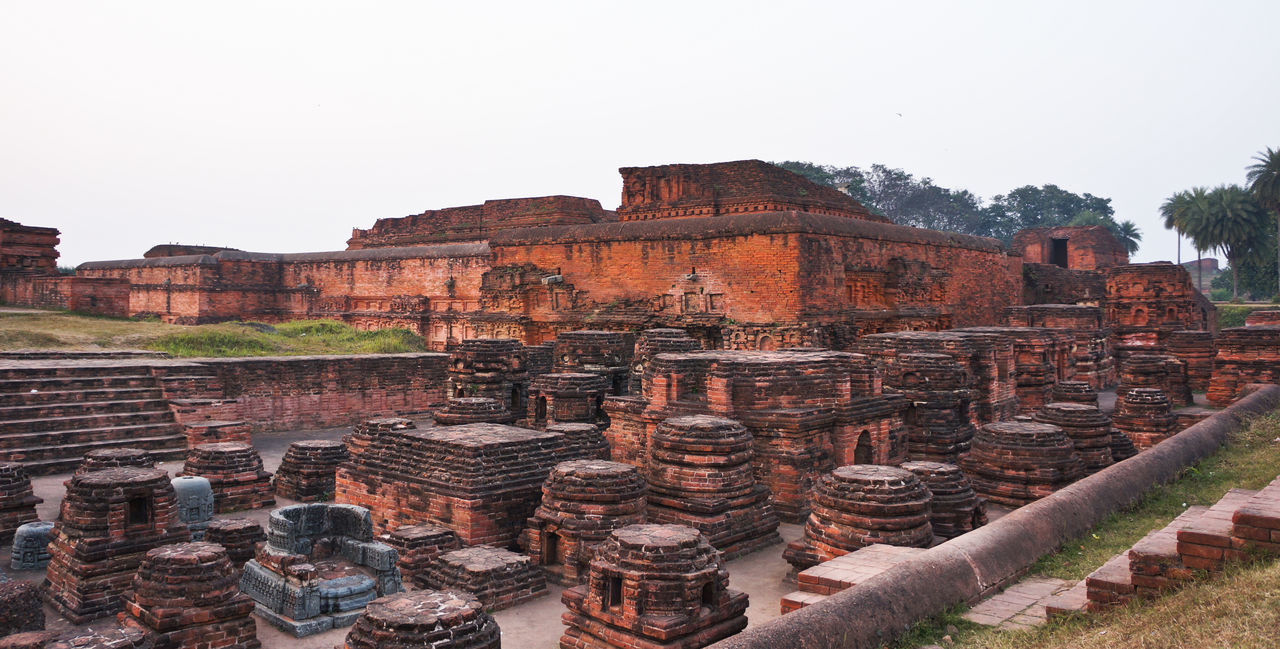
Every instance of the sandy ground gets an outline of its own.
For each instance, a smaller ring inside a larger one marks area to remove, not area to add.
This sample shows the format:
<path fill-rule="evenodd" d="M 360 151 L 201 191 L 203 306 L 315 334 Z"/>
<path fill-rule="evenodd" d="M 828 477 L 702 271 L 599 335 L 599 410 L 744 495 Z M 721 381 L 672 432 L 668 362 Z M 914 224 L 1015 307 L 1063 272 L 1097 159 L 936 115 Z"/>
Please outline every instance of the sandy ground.
<path fill-rule="evenodd" d="M 784 524 L 779 529 L 784 541 L 728 563 L 732 587 L 750 594 L 750 606 L 747 613 L 750 625 L 754 626 L 779 616 L 780 598 L 795 588 L 782 583 L 790 565 L 781 558 L 785 543 L 802 536 L 802 526 Z M 549 594 L 528 603 L 493 614 L 504 634 L 503 646 L 515 649 L 554 649 L 564 628 L 560 619 L 564 607 L 560 600 L 563 587 L 549 585 Z M 299 639 L 292 637 L 258 618 L 258 636 L 266 649 L 330 649 L 343 643 L 347 629 L 339 629 Z M 330 429 L 256 435 L 254 441 L 268 471 L 275 471 L 290 442 L 305 439 L 340 439 L 349 428 Z M 33 488 L 37 496 L 45 500 L 37 509 L 41 520 L 52 520 L 56 517 L 70 473 L 33 478 Z M 61 618 L 46 605 L 46 626 L 49 630 L 60 631 L 76 628 L 107 628 L 115 625 L 115 619 L 105 618 L 76 627 Z M 44 577 L 44 571 L 12 571 L 4 560 L 0 571 L 10 578 L 40 582 Z M 249 518 L 266 526 L 269 508 L 217 515 L 217 518 Z M 167 462 L 158 466 L 173 475 L 181 469 L 181 462 Z M 279 498 L 276 506 L 294 504 L 290 500 Z M 0 556 L 8 557 L 8 546 L 0 548 Z"/>

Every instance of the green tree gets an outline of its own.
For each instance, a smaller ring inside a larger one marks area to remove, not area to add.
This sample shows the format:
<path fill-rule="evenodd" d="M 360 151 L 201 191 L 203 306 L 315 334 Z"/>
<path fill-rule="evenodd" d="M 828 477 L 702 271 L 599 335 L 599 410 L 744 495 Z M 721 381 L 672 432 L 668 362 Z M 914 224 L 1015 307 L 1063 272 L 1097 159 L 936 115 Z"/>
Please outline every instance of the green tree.
<path fill-rule="evenodd" d="M 1280 148 L 1274 150 L 1269 147 L 1254 157 L 1255 163 L 1247 167 L 1247 179 L 1250 184 L 1250 190 L 1258 203 L 1266 210 L 1270 210 L 1277 221 L 1277 228 L 1280 229 Z M 1277 247 L 1276 257 L 1277 263 L 1277 282 L 1280 287 L 1280 247 Z"/>
<path fill-rule="evenodd" d="M 1239 268 L 1248 256 L 1256 253 L 1270 228 L 1270 217 L 1249 192 L 1240 186 L 1230 185 L 1218 187 L 1208 192 L 1202 201 L 1197 201 L 1194 210 L 1197 246 L 1220 250 L 1227 258 L 1232 268 L 1233 286 L 1233 298 L 1239 298 Z"/>
<path fill-rule="evenodd" d="M 1249 299 L 1265 301 L 1276 295 L 1278 278 L 1277 267 L 1275 262 L 1277 233 L 1273 228 L 1267 227 L 1262 240 L 1257 243 L 1254 253 L 1247 256 L 1240 262 L 1238 269 L 1232 267 L 1233 271 L 1238 271 L 1240 293 Z M 1212 283 L 1212 288 L 1225 290 L 1228 294 L 1232 287 L 1232 277 L 1225 272 L 1218 275 Z"/>

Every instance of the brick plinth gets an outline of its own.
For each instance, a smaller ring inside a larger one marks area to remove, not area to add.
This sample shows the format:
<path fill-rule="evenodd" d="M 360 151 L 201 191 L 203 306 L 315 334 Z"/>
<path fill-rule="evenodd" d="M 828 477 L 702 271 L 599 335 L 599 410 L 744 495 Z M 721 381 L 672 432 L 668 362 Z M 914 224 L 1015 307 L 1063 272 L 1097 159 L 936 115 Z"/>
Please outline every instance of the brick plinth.
<path fill-rule="evenodd" d="M 211 443 L 238 443 L 251 444 L 251 426 L 247 421 L 228 420 L 183 421 L 183 428 L 186 436 L 188 449 L 202 444 Z"/>
<path fill-rule="evenodd" d="M 540 501 L 542 484 L 556 463 L 571 459 L 563 434 L 492 424 L 476 424 L 417 430 L 409 420 L 381 419 L 358 425 L 346 440 L 352 459 L 338 469 L 337 501 L 365 506 L 371 511 L 376 532 L 391 531 L 403 525 L 430 523 L 452 528 L 465 545 L 490 544 L 511 547 Z"/>
<path fill-rule="evenodd" d="M 204 541 L 222 546 L 226 551 L 228 558 L 237 571 L 249 560 L 253 558 L 258 544 L 266 541 L 266 534 L 261 525 L 249 519 L 243 518 L 225 518 L 211 521 L 206 530 Z"/>
<path fill-rule="evenodd" d="M 428 568 L 440 554 L 461 548 L 461 543 L 456 534 L 448 528 L 434 525 L 409 525 L 400 527 L 391 532 L 380 536 L 379 540 L 396 549 L 398 556 L 398 564 L 403 580 L 411 583 L 420 588 L 425 588 L 425 575 Z"/>
<path fill-rule="evenodd" d="M 576 460 L 557 464 L 544 484 L 542 502 L 529 522 L 524 534 L 524 546 L 527 553 L 543 566 L 550 580 L 563 585 L 576 585 L 584 581 L 596 546 L 607 538 L 614 529 L 645 522 L 647 485 L 639 470 L 634 466 L 601 460 Z"/>
<path fill-rule="evenodd" d="M 302 440 L 290 444 L 274 477 L 274 489 L 278 496 L 302 502 L 315 502 L 332 500 L 336 489 L 336 472 L 339 465 L 349 459 L 349 453 L 342 442 L 330 440 Z"/>
<path fill-rule="evenodd" d="M 156 461 L 148 450 L 135 448 L 115 448 L 113 449 L 101 449 L 88 452 L 74 473 L 79 474 L 108 468 L 127 467 L 155 468 Z"/>
<path fill-rule="evenodd" d="M 342 649 L 418 649 L 428 647 L 435 649 L 498 649 L 501 645 L 501 633 L 497 624 L 477 599 L 461 593 L 425 590 L 386 596 L 371 602 L 346 637 Z"/>
<path fill-rule="evenodd" d="M 652 522 L 685 525 L 699 530 L 710 543 L 731 559 L 781 540 L 777 532 L 779 520 L 772 507 L 769 488 L 757 482 L 752 465 L 754 454 L 752 433 L 734 420 L 703 415 L 670 418 L 658 426 L 650 438 L 648 467 L 649 493 L 648 519 Z"/>
<path fill-rule="evenodd" d="M 933 541 L 929 488 L 912 471 L 897 467 L 866 465 L 852 465 L 839 468 L 820 479 L 813 492 L 813 510 L 805 524 L 804 537 L 788 545 L 783 556 L 796 570 L 802 570 L 869 545 L 882 544 L 912 547 L 928 547 Z"/>
<path fill-rule="evenodd" d="M 237 584 L 239 575 L 222 546 L 209 543 L 184 543 L 156 548 L 147 552 L 132 583 L 132 589 L 124 595 L 124 610 L 119 617 L 124 626 L 134 626 L 156 634 L 156 649 L 186 649 L 192 647 L 215 649 L 256 649 L 261 646 L 256 636 L 256 625 L 251 614 L 254 608 L 253 600 L 239 591 Z"/>
<path fill-rule="evenodd" d="M 1147 449 L 1177 433 L 1177 425 L 1168 397 L 1159 388 L 1134 388 L 1128 392 L 1124 398 L 1118 401 L 1113 418 L 1115 428 L 1125 434 L 1138 449 Z"/>
<path fill-rule="evenodd" d="M 39 520 L 35 506 L 44 500 L 34 495 L 30 478 L 20 463 L 1 462 L 0 467 L 0 543 L 6 544 L 11 542 L 17 529 L 25 524 Z"/>
<path fill-rule="evenodd" d="M 1225 407 L 1240 396 L 1241 390 L 1250 383 L 1280 383 L 1280 325 L 1259 325 L 1223 330 L 1217 340 L 1218 350 L 1214 362 L 1213 372 L 1208 390 L 1208 399 L 1214 406 Z"/>
<path fill-rule="evenodd" d="M 487 423 L 510 424 L 516 420 L 516 416 L 509 411 L 501 400 L 485 397 L 451 397 L 443 409 L 434 414 L 434 422 L 439 426 L 460 425 L 478 423 Z"/>
<path fill-rule="evenodd" d="M 423 576 L 424 585 L 429 589 L 459 591 L 477 598 L 488 611 L 509 608 L 547 594 L 545 574 L 533 563 L 530 557 L 507 550 L 485 546 L 478 546 L 444 552 L 432 562 Z"/>
<path fill-rule="evenodd" d="M 930 520 L 934 536 L 950 539 L 987 524 L 986 500 L 978 496 L 958 466 L 952 464 L 924 461 L 906 462 L 901 466 L 915 474 L 923 481 L 930 491 Z"/>
<path fill-rule="evenodd" d="M 1078 403 L 1049 403 L 1033 415 L 1035 421 L 1060 427 L 1070 438 L 1084 465 L 1085 474 L 1090 475 L 1111 465 L 1114 461 L 1111 452 L 1112 432 L 1112 422 L 1110 417 L 1103 413 L 1095 406 Z"/>
<path fill-rule="evenodd" d="M 700 348 L 698 341 L 690 336 L 684 329 L 666 328 L 644 330 L 637 340 L 629 377 L 628 390 L 630 394 L 642 394 L 644 377 L 649 368 L 654 356 L 661 353 L 678 353 L 695 351 Z"/>
<path fill-rule="evenodd" d="M 161 470 L 127 467 L 97 471 L 74 476 L 67 483 L 60 518 L 55 524 L 49 546 L 50 561 L 43 590 L 44 598 L 59 614 L 77 624 L 116 613 L 121 607 L 120 595 L 128 588 L 135 571 L 148 551 L 159 546 L 187 541 L 190 533 L 177 516 L 175 494 L 167 474 Z"/>
<path fill-rule="evenodd" d="M 562 617 L 568 628 L 560 640 L 560 649 L 698 649 L 741 631 L 746 625 L 747 595 L 728 588 L 729 575 L 718 552 L 693 528 L 671 525 L 633 525 L 616 530 L 600 547 L 586 584 L 566 590 L 561 597 L 568 610 Z"/>
<path fill-rule="evenodd" d="M 1187 387 L 1193 392 L 1207 392 L 1212 375 L 1216 353 L 1216 346 L 1212 331 L 1174 331 L 1167 336 L 1166 345 L 1168 352 L 1183 362 L 1185 366 Z"/>
<path fill-rule="evenodd" d="M 1012 342 L 1013 362 L 1017 400 L 1017 412 L 1023 414 L 1032 413 L 1050 401 L 1052 386 L 1057 380 L 1072 378 L 1074 374 L 1074 358 L 1071 351 L 1075 343 L 1073 334 L 1059 330 L 1035 327 L 977 327 L 959 330 L 961 332 L 987 333 L 996 334 L 1007 338 Z"/>
<path fill-rule="evenodd" d="M 1248 313 L 1245 320 L 1245 326 L 1252 326 L 1275 325 L 1280 324 L 1280 310 L 1255 310 Z"/>
<path fill-rule="evenodd" d="M 1174 406 L 1186 406 L 1192 404 L 1192 395 L 1187 383 L 1186 364 L 1169 354 L 1132 354 L 1120 362 L 1120 384 L 1117 390 L 1117 403 L 1123 400 L 1130 390 L 1137 388 L 1155 388 L 1163 391 Z"/>
<path fill-rule="evenodd" d="M 630 372 L 629 365 L 633 355 L 633 345 L 628 345 L 627 337 L 618 332 L 589 330 L 559 332 L 555 340 L 553 362 L 553 372 L 564 373 L 585 372 L 599 375 L 607 382 L 609 395 L 626 394 Z"/>
<path fill-rule="evenodd" d="M 883 369 L 895 363 L 900 355 L 910 353 L 941 353 L 950 355 L 969 372 L 969 387 L 976 391 L 972 409 L 975 424 L 1008 419 L 1016 413 L 1017 399 L 1012 340 L 1000 334 L 952 331 L 938 332 L 892 332 L 865 336 L 858 341 L 858 350 L 872 357 Z"/>
<path fill-rule="evenodd" d="M 1018 508 L 1048 495 L 1084 476 L 1084 468 L 1071 439 L 1061 428 L 1047 424 L 1028 422 L 999 422 L 983 426 L 976 435 L 970 454 L 960 464 L 977 493 L 995 503 Z"/>
<path fill-rule="evenodd" d="M 276 504 L 271 483 L 272 474 L 265 470 L 260 456 L 255 448 L 248 444 L 237 442 L 203 444 L 190 449 L 185 465 L 180 475 L 199 476 L 209 480 L 214 494 L 216 513 L 221 513 L 255 509 Z"/>
<path fill-rule="evenodd" d="M 1103 311 L 1098 307 L 1073 304 L 1036 304 L 1027 306 L 1010 307 L 1004 311 L 1007 324 L 1014 327 L 1042 327 L 1068 331 L 1074 337 L 1074 349 L 1071 354 L 1072 378 L 1085 382 L 1097 389 L 1104 389 L 1114 386 L 1116 381 L 1116 369 L 1110 341 L 1111 329 L 1104 324 Z M 1061 401 L 1055 396 L 1054 401 Z"/>
<path fill-rule="evenodd" d="M 1058 403 L 1078 403 L 1097 407 L 1099 405 L 1097 389 L 1087 381 L 1059 381 L 1052 389 L 1052 401 Z"/>
<path fill-rule="evenodd" d="M 545 431 L 564 435 L 566 449 L 573 456 L 582 459 L 595 459 L 606 460 L 610 459 L 611 451 L 609 443 L 597 425 L 581 422 L 574 423 L 560 423 L 548 425 Z"/>
<path fill-rule="evenodd" d="M 905 417 L 908 434 L 908 455 L 914 460 L 954 463 L 968 451 L 975 431 L 970 410 L 975 392 L 969 388 L 969 374 L 948 354 L 908 353 L 899 355 L 896 362 L 886 369 L 884 388 L 886 392 L 903 395 L 909 405 Z"/>

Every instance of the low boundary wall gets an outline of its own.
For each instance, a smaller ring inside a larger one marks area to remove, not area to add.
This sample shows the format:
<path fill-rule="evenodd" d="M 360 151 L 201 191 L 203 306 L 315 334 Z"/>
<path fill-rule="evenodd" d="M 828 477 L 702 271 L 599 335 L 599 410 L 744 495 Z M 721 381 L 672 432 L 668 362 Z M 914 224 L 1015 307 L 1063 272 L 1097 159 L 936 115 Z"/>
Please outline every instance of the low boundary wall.
<path fill-rule="evenodd" d="M 990 524 L 935 547 L 843 592 L 712 645 L 716 649 L 874 649 L 921 620 L 961 602 L 973 602 L 1025 572 L 1039 557 L 1054 551 L 1065 541 L 1084 534 L 1111 513 L 1137 500 L 1149 487 L 1175 479 L 1184 468 L 1213 453 L 1250 417 L 1275 410 L 1280 404 L 1280 385 L 1253 385 L 1246 396 L 1220 412 L 1144 452 L 1015 511 Z"/>

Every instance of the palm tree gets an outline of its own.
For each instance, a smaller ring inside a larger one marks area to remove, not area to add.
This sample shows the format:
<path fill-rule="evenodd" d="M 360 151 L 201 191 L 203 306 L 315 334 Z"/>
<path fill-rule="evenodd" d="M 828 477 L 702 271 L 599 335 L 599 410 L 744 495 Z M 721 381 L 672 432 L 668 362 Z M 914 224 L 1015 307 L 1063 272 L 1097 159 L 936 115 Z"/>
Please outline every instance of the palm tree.
<path fill-rule="evenodd" d="M 1238 264 L 1252 253 L 1266 228 L 1270 227 L 1270 217 L 1254 198 L 1250 192 L 1236 185 L 1218 187 L 1207 194 L 1201 234 L 1203 245 L 1221 250 L 1231 266 L 1233 275 L 1233 298 L 1238 298 Z"/>
<path fill-rule="evenodd" d="M 1139 248 L 1142 237 L 1141 232 L 1133 221 L 1127 220 L 1118 223 L 1115 227 L 1111 229 L 1112 233 L 1125 248 L 1129 255 L 1136 253 Z"/>
<path fill-rule="evenodd" d="M 1274 212 L 1277 220 L 1278 234 L 1280 234 L 1280 148 L 1272 150 L 1269 146 L 1265 151 L 1258 154 L 1253 158 L 1256 162 L 1247 168 L 1247 178 L 1250 184 L 1250 190 L 1259 204 L 1264 208 Z M 1277 263 L 1280 268 L 1280 246 L 1277 248 Z"/>
<path fill-rule="evenodd" d="M 1178 245 L 1177 262 L 1180 266 L 1181 239 L 1185 232 L 1182 225 L 1186 217 L 1192 201 L 1191 192 L 1183 191 L 1175 194 L 1169 198 L 1161 205 L 1160 212 L 1163 218 L 1163 226 L 1167 229 L 1175 230 L 1178 236 Z"/>
<path fill-rule="evenodd" d="M 1197 288 L 1204 293 L 1202 256 L 1204 252 L 1217 248 L 1211 229 L 1213 218 L 1209 190 L 1202 187 L 1196 187 L 1178 194 L 1166 201 L 1166 205 L 1172 204 L 1170 209 L 1173 214 L 1174 227 L 1189 239 L 1197 252 Z"/>

